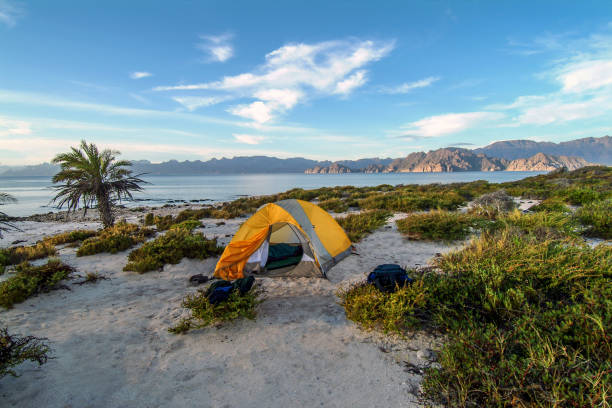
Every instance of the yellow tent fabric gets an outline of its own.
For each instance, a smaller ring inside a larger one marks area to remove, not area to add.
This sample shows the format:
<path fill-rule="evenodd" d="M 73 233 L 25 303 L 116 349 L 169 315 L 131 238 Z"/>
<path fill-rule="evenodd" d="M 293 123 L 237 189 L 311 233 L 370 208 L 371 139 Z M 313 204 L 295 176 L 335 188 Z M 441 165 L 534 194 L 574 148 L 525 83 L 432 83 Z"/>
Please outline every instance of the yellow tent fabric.
<path fill-rule="evenodd" d="M 223 279 L 232 280 L 244 277 L 244 268 L 250 255 L 254 253 L 269 236 L 270 228 L 275 224 L 284 223 L 296 226 L 303 235 L 309 239 L 317 265 L 324 273 L 339 260 L 350 253 L 351 242 L 345 232 L 329 213 L 312 203 L 300 200 L 285 200 L 275 203 L 267 204 L 261 208 L 243 224 L 225 249 L 215 269 L 214 276 Z"/>

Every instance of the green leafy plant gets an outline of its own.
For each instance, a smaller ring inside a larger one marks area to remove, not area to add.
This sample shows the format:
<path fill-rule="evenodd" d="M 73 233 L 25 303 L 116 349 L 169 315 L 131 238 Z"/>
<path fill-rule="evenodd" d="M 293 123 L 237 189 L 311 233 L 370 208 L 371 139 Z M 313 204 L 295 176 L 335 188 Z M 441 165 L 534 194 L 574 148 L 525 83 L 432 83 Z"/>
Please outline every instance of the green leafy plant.
<path fill-rule="evenodd" d="M 0 274 L 2 274 L 5 266 L 17 264 L 27 261 L 45 258 L 56 254 L 56 250 L 52 243 L 43 241 L 30 246 L 20 246 L 0 249 L 0 265 L 3 269 L 0 269 Z"/>
<path fill-rule="evenodd" d="M 113 226 L 100 231 L 97 235 L 89 238 L 84 241 L 77 251 L 77 256 L 86 256 L 104 252 L 115 253 L 123 251 L 128 249 L 139 243 L 143 242 L 149 237 L 155 234 L 153 230 L 146 228 L 139 227 L 138 225 L 121 222 Z"/>
<path fill-rule="evenodd" d="M 374 210 L 372 211 L 367 211 L 357 214 L 352 214 L 336 219 L 338 223 L 345 231 L 352 242 L 357 242 L 367 235 L 386 224 L 388 218 L 392 215 L 390 212 L 382 210 Z"/>
<path fill-rule="evenodd" d="M 128 257 L 128 264 L 124 267 L 124 271 L 134 271 L 140 273 L 160 269 L 166 264 L 178 264 L 184 257 L 191 258 L 202 259 L 220 254 L 223 249 L 217 246 L 216 240 L 207 239 L 202 233 L 191 233 L 188 228 L 177 227 L 169 230 L 163 235 L 159 236 L 155 240 L 147 242 L 141 247 L 131 252 Z"/>
<path fill-rule="evenodd" d="M 264 300 L 260 299 L 261 292 L 256 286 L 242 296 L 238 290 L 234 290 L 226 301 L 213 305 L 208 301 L 205 291 L 201 290 L 195 293 L 187 295 L 183 300 L 182 307 L 190 310 L 192 316 L 180 320 L 178 324 L 168 329 L 169 332 L 176 334 L 182 334 L 192 329 L 197 329 L 242 318 L 253 320 L 256 318 L 257 310 L 257 306 Z"/>
<path fill-rule="evenodd" d="M 14 304 L 22 302 L 30 297 L 40 293 L 56 289 L 59 282 L 67 278 L 75 270 L 71 266 L 64 264 L 56 259 L 51 259 L 46 264 L 39 266 L 34 266 L 26 262 L 20 264 L 16 267 L 15 274 L 4 281 L 0 283 L 0 306 L 8 309 L 13 307 Z"/>
<path fill-rule="evenodd" d="M 46 339 L 30 336 L 21 337 L 9 334 L 8 328 L 0 328 L 0 378 L 9 375 L 14 377 L 18 377 L 17 373 L 13 368 L 26 361 L 31 361 L 36 363 L 40 366 L 44 364 L 48 361 L 49 357 L 50 348 L 45 342 Z"/>
<path fill-rule="evenodd" d="M 331 198 L 326 200 L 319 202 L 319 206 L 327 211 L 332 211 L 337 213 L 341 213 L 348 210 L 348 206 L 345 201 L 338 198 Z"/>

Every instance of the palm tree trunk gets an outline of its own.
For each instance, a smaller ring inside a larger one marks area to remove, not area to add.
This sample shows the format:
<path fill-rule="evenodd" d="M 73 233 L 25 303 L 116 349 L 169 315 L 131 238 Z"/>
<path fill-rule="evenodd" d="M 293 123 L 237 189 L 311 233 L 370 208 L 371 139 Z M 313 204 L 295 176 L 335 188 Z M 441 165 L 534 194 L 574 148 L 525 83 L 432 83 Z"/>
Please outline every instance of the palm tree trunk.
<path fill-rule="evenodd" d="M 114 218 L 112 213 L 111 204 L 109 198 L 103 194 L 99 194 L 97 197 L 98 209 L 102 223 L 103 223 L 104 228 L 112 227 L 114 224 Z"/>

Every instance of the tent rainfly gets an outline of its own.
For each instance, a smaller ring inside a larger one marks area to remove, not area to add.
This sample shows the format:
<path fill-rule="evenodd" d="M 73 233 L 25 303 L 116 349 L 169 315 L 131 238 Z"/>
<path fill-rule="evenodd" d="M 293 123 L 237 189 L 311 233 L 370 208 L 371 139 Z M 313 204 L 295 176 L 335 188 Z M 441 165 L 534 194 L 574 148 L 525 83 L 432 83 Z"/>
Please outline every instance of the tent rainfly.
<path fill-rule="evenodd" d="M 241 278 L 250 273 L 261 273 L 267 276 L 313 277 L 325 277 L 328 270 L 343 258 L 350 254 L 351 243 L 345 232 L 329 213 L 312 203 L 300 200 L 289 199 L 264 205 L 243 224 L 225 249 L 216 266 L 214 276 L 222 279 L 231 280 Z"/>

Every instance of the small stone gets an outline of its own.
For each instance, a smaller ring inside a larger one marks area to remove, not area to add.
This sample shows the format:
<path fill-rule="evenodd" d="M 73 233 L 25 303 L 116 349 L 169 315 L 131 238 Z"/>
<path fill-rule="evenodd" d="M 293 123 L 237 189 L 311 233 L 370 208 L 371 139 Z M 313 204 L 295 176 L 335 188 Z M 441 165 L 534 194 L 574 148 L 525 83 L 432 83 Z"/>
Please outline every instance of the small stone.
<path fill-rule="evenodd" d="M 422 349 L 417 352 L 417 358 L 421 359 L 422 360 L 427 360 L 431 358 L 432 356 L 432 354 L 430 350 L 426 349 Z"/>

